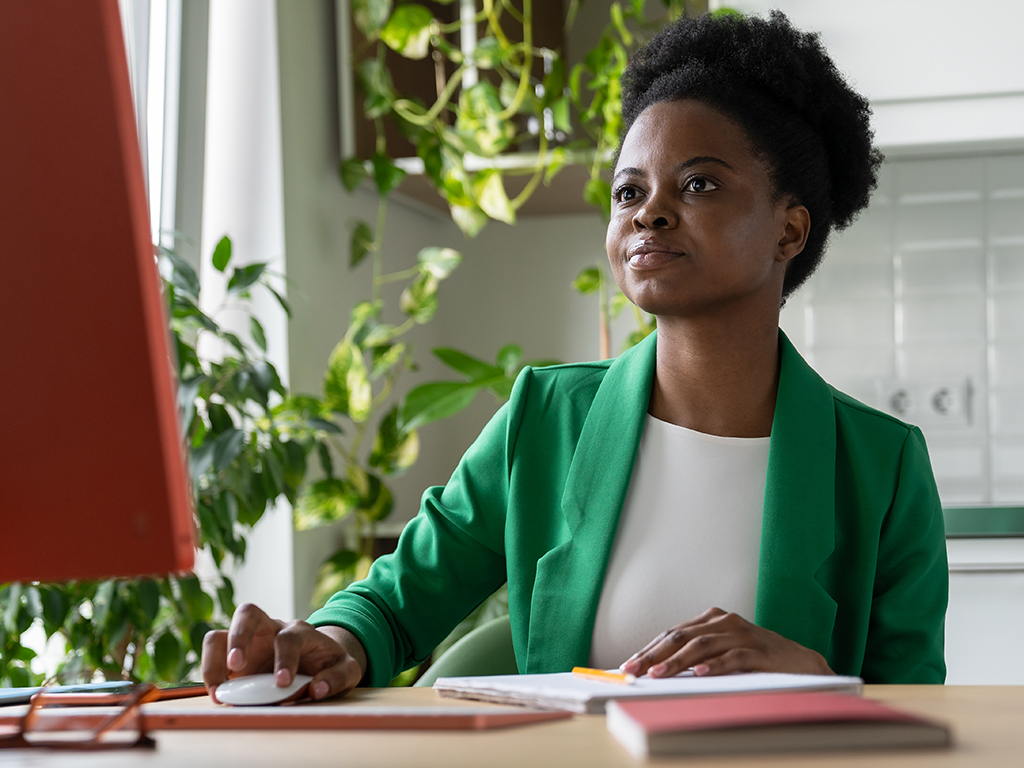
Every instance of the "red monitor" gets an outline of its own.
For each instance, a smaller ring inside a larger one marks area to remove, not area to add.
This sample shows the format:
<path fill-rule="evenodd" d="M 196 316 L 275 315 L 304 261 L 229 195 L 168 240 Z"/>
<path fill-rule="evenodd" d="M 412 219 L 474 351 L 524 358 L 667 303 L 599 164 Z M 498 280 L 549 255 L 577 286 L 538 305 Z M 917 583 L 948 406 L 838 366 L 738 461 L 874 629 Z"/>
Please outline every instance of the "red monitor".
<path fill-rule="evenodd" d="M 0 581 L 88 579 L 184 571 L 192 568 L 195 534 L 176 411 L 169 335 L 149 227 L 145 189 L 117 0 L 0 0 Z"/>

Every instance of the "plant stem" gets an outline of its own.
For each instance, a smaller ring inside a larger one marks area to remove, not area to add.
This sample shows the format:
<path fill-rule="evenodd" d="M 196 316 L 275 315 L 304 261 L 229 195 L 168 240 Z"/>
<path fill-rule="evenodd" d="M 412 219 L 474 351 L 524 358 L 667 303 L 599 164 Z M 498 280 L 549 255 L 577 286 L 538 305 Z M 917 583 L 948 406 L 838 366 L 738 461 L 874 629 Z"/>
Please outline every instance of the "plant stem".
<path fill-rule="evenodd" d="M 416 325 L 416 321 L 410 317 L 405 321 L 394 329 L 392 336 L 392 338 L 402 335 L 412 329 Z"/>
<path fill-rule="evenodd" d="M 379 196 L 374 243 L 370 246 L 373 252 L 373 279 L 372 294 L 373 304 L 378 305 L 381 301 L 381 285 L 380 281 L 383 271 L 383 247 L 387 208 L 387 200 L 385 196 Z"/>
<path fill-rule="evenodd" d="M 533 175 L 520 193 L 511 203 L 513 209 L 518 210 L 530 197 L 542 179 L 547 167 L 546 161 L 547 157 L 548 143 L 547 136 L 542 125 L 539 135 L 539 148 L 537 162 Z"/>
<path fill-rule="evenodd" d="M 421 267 L 417 266 L 408 269 L 379 276 L 376 280 L 379 284 L 384 284 L 401 281 L 418 275 Z"/>
<path fill-rule="evenodd" d="M 466 66 L 465 64 L 458 67 L 446 84 L 443 91 L 429 111 L 418 115 L 412 108 L 418 108 L 415 103 L 407 99 L 398 99 L 392 105 L 393 110 L 407 121 L 421 127 L 429 125 L 440 113 L 450 100 L 455 90 L 461 82 L 461 75 Z"/>
<path fill-rule="evenodd" d="M 383 404 L 390 395 L 393 387 L 394 377 L 390 376 L 385 376 L 385 382 L 381 390 L 373 399 L 371 403 L 371 410 L 375 410 Z"/>
<path fill-rule="evenodd" d="M 523 0 L 523 46 L 525 50 L 524 60 L 518 88 L 512 102 L 508 107 L 497 116 L 499 120 L 507 120 L 517 112 L 525 98 L 529 85 L 530 71 L 533 56 L 532 37 L 532 0 Z M 497 37 L 507 45 L 508 41 L 501 32 L 493 13 L 493 0 L 484 0 L 484 7 L 488 14 L 489 22 Z"/>

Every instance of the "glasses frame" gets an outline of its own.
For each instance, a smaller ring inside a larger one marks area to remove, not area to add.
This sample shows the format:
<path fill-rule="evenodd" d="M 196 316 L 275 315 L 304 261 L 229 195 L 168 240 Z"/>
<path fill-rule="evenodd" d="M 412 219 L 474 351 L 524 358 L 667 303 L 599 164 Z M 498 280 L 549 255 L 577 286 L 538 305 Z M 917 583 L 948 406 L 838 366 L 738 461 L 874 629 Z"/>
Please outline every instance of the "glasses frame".
<path fill-rule="evenodd" d="M 28 710 L 22 718 L 17 732 L 9 736 L 0 736 L 0 750 L 7 749 L 45 748 L 50 749 L 83 750 L 130 749 L 136 748 L 151 749 L 156 747 L 156 742 L 147 732 L 142 704 L 159 699 L 160 690 L 148 682 L 139 685 L 121 701 L 121 708 L 97 725 L 87 738 L 80 740 L 48 739 L 28 738 L 46 705 L 81 703 L 70 700 L 74 695 L 41 691 L 32 696 Z M 118 730 L 134 717 L 137 723 L 138 737 L 132 742 L 105 742 L 104 737 L 111 732 Z"/>

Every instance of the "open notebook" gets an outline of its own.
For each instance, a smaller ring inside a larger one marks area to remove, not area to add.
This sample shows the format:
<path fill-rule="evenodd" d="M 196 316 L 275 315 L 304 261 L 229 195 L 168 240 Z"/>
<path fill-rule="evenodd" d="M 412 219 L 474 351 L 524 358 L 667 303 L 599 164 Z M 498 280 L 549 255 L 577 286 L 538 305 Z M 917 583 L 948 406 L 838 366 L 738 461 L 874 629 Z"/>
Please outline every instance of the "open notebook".
<path fill-rule="evenodd" d="M 825 676 L 773 673 L 750 673 L 719 676 L 698 677 L 688 672 L 675 677 L 654 679 L 640 676 L 633 685 L 619 685 L 582 678 L 568 673 L 438 678 L 433 687 L 440 696 L 572 711 L 582 713 L 604 713 L 606 701 L 617 699 L 634 699 L 779 691 L 828 691 L 860 694 L 864 680 L 858 677 Z"/>

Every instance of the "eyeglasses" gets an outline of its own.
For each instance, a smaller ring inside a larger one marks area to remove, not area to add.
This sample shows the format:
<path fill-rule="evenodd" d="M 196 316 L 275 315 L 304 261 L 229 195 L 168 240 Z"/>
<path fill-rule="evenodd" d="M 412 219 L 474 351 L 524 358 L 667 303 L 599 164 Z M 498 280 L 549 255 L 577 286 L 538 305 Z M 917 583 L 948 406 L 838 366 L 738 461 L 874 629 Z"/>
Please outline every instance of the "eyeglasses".
<path fill-rule="evenodd" d="M 17 732 L 9 736 L 0 736 L 0 749 L 48 748 L 53 749 L 88 750 L 142 748 L 155 748 L 156 742 L 146 731 L 142 704 L 157 699 L 161 693 L 153 684 L 145 683 L 138 686 L 120 702 L 122 706 L 118 711 L 98 723 L 94 730 L 81 739 L 53 738 L 37 738 L 33 730 L 39 720 L 41 710 L 48 705 L 63 704 L 100 703 L 93 698 L 86 698 L 72 694 L 49 693 L 44 690 L 31 697 L 28 710 L 21 721 Z M 139 735 L 133 740 L 109 740 L 105 737 L 112 732 L 117 731 L 134 718 Z"/>

